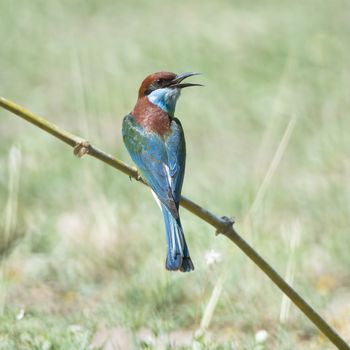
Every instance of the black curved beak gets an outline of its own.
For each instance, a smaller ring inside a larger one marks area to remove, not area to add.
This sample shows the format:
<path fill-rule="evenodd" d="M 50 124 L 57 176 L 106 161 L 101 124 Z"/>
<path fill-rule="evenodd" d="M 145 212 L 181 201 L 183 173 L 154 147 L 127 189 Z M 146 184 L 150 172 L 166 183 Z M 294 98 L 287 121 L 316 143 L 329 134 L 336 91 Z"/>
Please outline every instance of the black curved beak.
<path fill-rule="evenodd" d="M 187 73 L 183 73 L 178 75 L 169 83 L 168 87 L 181 89 L 186 87 L 197 86 L 203 86 L 202 84 L 192 83 L 181 83 L 183 80 L 189 77 L 197 75 L 199 75 L 202 73 L 188 72 Z"/>

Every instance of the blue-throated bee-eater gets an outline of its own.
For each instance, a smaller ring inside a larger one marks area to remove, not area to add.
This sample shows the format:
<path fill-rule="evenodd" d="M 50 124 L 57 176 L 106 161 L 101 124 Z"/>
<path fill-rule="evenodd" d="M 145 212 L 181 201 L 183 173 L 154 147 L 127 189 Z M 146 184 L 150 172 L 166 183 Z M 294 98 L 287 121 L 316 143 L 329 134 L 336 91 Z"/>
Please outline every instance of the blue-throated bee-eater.
<path fill-rule="evenodd" d="M 165 225 L 167 249 L 166 269 L 187 272 L 194 269 L 184 235 L 179 215 L 179 205 L 185 169 L 186 150 L 184 134 L 180 121 L 174 115 L 176 103 L 182 88 L 202 85 L 191 83 L 184 83 L 183 80 L 199 73 L 191 73 L 177 74 L 169 72 L 158 72 L 145 77 L 139 89 L 137 102 L 132 112 L 124 118 L 122 132 L 125 145 L 131 157 L 137 166 L 142 177 L 150 187 L 162 211 Z"/>

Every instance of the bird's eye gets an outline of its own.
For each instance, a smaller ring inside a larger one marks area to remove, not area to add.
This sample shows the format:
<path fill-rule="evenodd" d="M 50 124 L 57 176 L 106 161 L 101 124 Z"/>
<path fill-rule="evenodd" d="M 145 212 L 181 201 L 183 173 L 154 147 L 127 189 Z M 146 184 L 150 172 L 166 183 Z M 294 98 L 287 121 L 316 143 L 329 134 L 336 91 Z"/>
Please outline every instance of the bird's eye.
<path fill-rule="evenodd" d="M 162 85 L 164 83 L 164 79 L 160 78 L 161 79 L 157 79 L 156 82 L 157 85 Z"/>

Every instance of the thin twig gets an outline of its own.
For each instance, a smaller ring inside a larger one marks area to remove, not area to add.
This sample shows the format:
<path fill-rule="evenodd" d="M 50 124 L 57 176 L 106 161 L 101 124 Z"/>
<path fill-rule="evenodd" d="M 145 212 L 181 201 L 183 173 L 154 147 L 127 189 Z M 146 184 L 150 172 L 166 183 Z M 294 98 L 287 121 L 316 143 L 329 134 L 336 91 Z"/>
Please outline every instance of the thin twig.
<path fill-rule="evenodd" d="M 181 205 L 192 213 L 216 228 L 217 233 L 222 233 L 239 247 L 272 281 L 276 285 L 280 288 L 282 292 L 288 296 L 293 302 L 310 320 L 338 349 L 345 350 L 350 350 L 350 348 L 346 343 L 328 323 L 298 294 L 247 242 L 241 237 L 233 227 L 234 221 L 227 217 L 218 217 L 182 195 L 181 201 Z M 22 107 L 4 98 L 0 97 L 0 106 L 30 122 L 68 144 L 74 148 L 75 154 L 80 155 L 88 154 L 106 163 L 138 181 L 143 182 L 137 170 L 129 166 L 123 162 L 98 149 L 85 140 L 62 129 L 43 118 L 36 115 L 28 111 Z"/>

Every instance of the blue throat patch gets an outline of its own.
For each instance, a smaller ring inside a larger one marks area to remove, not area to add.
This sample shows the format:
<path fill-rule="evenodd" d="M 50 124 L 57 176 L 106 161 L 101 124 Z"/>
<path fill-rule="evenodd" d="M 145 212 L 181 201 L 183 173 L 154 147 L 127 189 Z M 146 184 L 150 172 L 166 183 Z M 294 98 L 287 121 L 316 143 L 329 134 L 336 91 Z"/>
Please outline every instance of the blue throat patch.
<path fill-rule="evenodd" d="M 153 91 L 148 95 L 147 96 L 148 100 L 153 104 L 157 106 L 167 113 L 168 113 L 169 116 L 173 117 L 174 115 L 177 100 L 180 95 L 180 90 L 176 88 L 160 88 L 162 89 L 157 89 Z"/>

